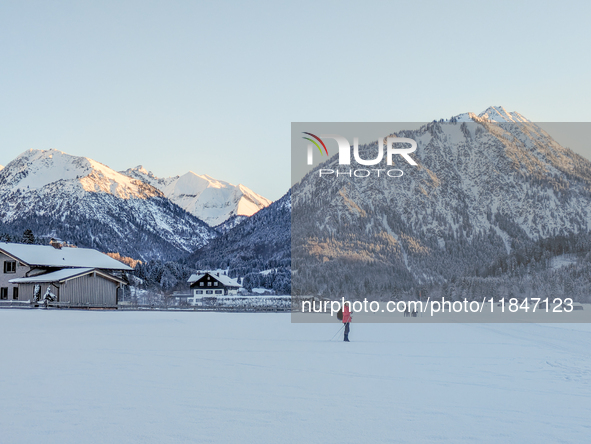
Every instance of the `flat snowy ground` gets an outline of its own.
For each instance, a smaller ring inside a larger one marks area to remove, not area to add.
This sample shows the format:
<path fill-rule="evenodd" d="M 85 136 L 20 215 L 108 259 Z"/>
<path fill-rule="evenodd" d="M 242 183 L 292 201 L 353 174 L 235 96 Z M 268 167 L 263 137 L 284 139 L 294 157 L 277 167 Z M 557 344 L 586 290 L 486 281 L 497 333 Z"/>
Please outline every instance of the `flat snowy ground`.
<path fill-rule="evenodd" d="M 587 324 L 568 325 L 510 324 L 352 324 L 351 344 L 331 339 L 339 324 L 291 324 L 289 314 L 262 314 L 0 310 L 0 441 L 4 443 L 166 443 L 204 442 L 227 443 L 277 443 L 480 442 L 503 443 L 589 442 L 591 438 L 591 326 Z"/>

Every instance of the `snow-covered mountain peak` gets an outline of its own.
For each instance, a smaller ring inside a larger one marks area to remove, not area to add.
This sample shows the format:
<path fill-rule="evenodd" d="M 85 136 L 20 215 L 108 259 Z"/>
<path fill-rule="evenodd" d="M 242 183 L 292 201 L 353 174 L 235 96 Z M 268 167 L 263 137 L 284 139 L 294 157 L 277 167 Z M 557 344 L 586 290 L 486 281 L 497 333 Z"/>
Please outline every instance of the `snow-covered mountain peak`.
<path fill-rule="evenodd" d="M 499 123 L 523 123 L 530 122 L 530 120 L 526 118 L 518 112 L 508 112 L 503 106 L 490 106 L 489 108 L 477 115 L 477 114 L 470 112 L 463 113 L 451 118 L 457 122 L 468 122 L 482 120 Z"/>
<path fill-rule="evenodd" d="M 9 163 L 0 173 L 0 224 L 36 229 L 36 234 L 48 235 L 55 232 L 60 237 L 71 240 L 80 245 L 108 251 L 115 251 L 131 257 L 145 259 L 164 259 L 199 248 L 219 233 L 194 216 L 184 211 L 164 196 L 160 190 L 146 182 L 115 171 L 105 165 L 90 158 L 75 156 L 56 150 L 28 150 Z"/>
<path fill-rule="evenodd" d="M 55 188 L 57 183 L 61 189 L 68 189 L 74 192 L 94 192 L 112 194 L 120 198 L 145 198 L 160 194 L 157 190 L 120 173 L 97 161 L 84 157 L 71 155 L 55 149 L 45 150 L 38 150 L 30 149 L 21 154 L 6 167 L 0 174 L 0 190 L 5 191 L 27 191 L 42 190 L 48 188 Z"/>
<path fill-rule="evenodd" d="M 250 216 L 271 203 L 271 201 L 259 195 L 243 185 L 234 185 L 228 182 L 216 179 L 206 174 L 200 175 L 190 171 L 180 176 L 164 178 L 158 178 L 144 168 L 139 166 L 122 172 L 129 176 L 143 181 L 159 189 L 168 198 L 187 211 L 198 217 L 213 227 L 221 224 L 233 216 Z"/>
<path fill-rule="evenodd" d="M 129 170 L 136 171 L 141 174 L 144 174 L 148 176 L 154 177 L 153 173 L 152 172 L 145 169 L 143 165 L 138 165 L 137 167 L 133 168 L 132 168 Z"/>
<path fill-rule="evenodd" d="M 493 122 L 503 123 L 507 122 L 511 122 L 515 123 L 520 122 L 530 122 L 530 121 L 517 112 L 509 112 L 501 106 L 491 106 L 481 113 L 480 113 L 478 117 L 486 119 Z"/>
<path fill-rule="evenodd" d="M 209 179 L 205 176 L 201 176 L 191 171 L 180 176 L 173 182 L 168 185 L 164 191 L 166 195 L 172 195 L 180 197 L 183 196 L 196 196 L 204 191 L 209 187 L 217 188 L 221 188 L 221 183 L 213 179 Z"/>
<path fill-rule="evenodd" d="M 198 175 L 190 171 L 190 173 L 195 175 L 208 182 L 210 187 L 219 188 L 223 188 L 229 186 L 233 187 L 234 185 L 228 182 L 218 180 L 206 174 L 202 175 Z"/>

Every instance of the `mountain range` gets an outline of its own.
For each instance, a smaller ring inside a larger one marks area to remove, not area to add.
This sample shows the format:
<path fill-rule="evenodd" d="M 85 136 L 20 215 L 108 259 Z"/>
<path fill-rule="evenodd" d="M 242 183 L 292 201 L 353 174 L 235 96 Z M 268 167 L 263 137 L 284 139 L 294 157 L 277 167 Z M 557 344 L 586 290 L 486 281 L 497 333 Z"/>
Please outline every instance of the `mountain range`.
<path fill-rule="evenodd" d="M 221 234 L 195 214 L 201 210 L 209 213 L 211 223 L 224 222 L 236 214 L 253 213 L 258 206 L 268 205 L 269 201 L 257 195 L 241 185 L 237 186 L 193 173 L 162 181 L 139 168 L 130 170 L 123 174 L 89 158 L 70 155 L 57 150 L 30 150 L 21 154 L 0 171 L 0 219 L 5 231 L 16 233 L 30 227 L 39 236 L 56 236 L 77 244 L 144 260 L 155 259 L 168 260 L 193 251 Z M 189 212 L 174 202 L 174 198 L 189 199 L 188 195 L 195 199 Z M 171 199 L 164 191 L 171 193 Z"/>
<path fill-rule="evenodd" d="M 395 167 L 404 169 L 404 176 L 396 178 L 373 174 L 368 177 L 320 176 L 319 169 L 339 170 L 338 156 L 334 156 L 308 174 L 292 188 L 292 288 L 295 294 L 347 295 L 354 297 L 371 294 L 383 297 L 422 286 L 445 285 L 462 278 L 496 275 L 495 263 L 503 272 L 514 271 L 514 267 L 536 265 L 510 256 L 518 252 L 534 252 L 542 248 L 540 242 L 550 239 L 576 239 L 579 235 L 586 243 L 591 224 L 591 162 L 559 144 L 542 129 L 518 113 L 510 113 L 501 107 L 491 107 L 479 115 L 468 113 L 424 125 L 418 130 L 397 132 L 396 136 L 414 139 L 418 146 L 412 157 L 418 165 L 413 167 L 398 159 Z M 378 141 L 359 147 L 361 159 L 375 159 L 378 152 Z"/>
<path fill-rule="evenodd" d="M 418 165 L 413 167 L 395 157 L 395 167 L 405 171 L 400 178 L 372 175 L 368 177 L 319 176 L 319 169 L 339 169 L 338 154 L 312 170 L 282 198 L 272 203 L 241 185 L 237 186 L 190 172 L 182 176 L 158 178 L 141 166 L 119 173 L 91 159 L 67 155 L 57 150 L 24 152 L 0 171 L 0 232 L 19 233 L 30 227 L 36 235 L 54 235 L 79 245 L 144 260 L 172 261 L 167 272 L 158 264 L 148 264 L 142 272 L 152 281 L 173 289 L 191 269 L 224 268 L 233 277 L 242 277 L 247 288 L 262 286 L 284 292 L 291 286 L 293 294 L 359 297 L 374 295 L 387 298 L 397 294 L 436 290 L 457 297 L 479 291 L 497 295 L 527 294 L 545 283 L 547 292 L 591 291 L 591 162 L 556 142 L 548 133 L 517 112 L 507 112 L 503 107 L 491 107 L 479 114 L 466 113 L 428 123 L 417 129 L 397 132 L 395 136 L 415 139 L 418 148 L 411 155 Z M 359 146 L 360 158 L 371 159 L 377 156 L 378 143 Z"/>

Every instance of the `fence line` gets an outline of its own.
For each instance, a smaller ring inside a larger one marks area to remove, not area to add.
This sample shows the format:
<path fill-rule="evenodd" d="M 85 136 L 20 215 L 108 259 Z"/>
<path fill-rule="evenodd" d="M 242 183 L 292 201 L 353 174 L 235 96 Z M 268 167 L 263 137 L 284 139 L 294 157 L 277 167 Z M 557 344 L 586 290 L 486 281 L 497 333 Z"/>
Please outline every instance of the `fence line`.
<path fill-rule="evenodd" d="M 159 304 L 133 304 L 127 303 L 114 305 L 106 304 L 72 304 L 69 302 L 52 302 L 14 301 L 0 301 L 0 309 L 76 309 L 107 310 L 136 311 L 146 310 L 161 311 L 184 311 L 207 312 L 291 312 L 291 306 L 170 306 Z"/>
<path fill-rule="evenodd" d="M 144 310 L 163 311 L 183 311 L 206 312 L 249 312 L 253 313 L 276 312 L 286 312 L 299 311 L 303 301 L 323 300 L 324 299 L 312 296 L 295 296 L 291 297 L 281 296 L 277 296 L 276 305 L 270 304 L 260 304 L 261 300 L 256 298 L 250 299 L 254 302 L 259 303 L 249 304 L 219 305 L 215 303 L 210 305 L 169 305 L 165 303 L 140 304 L 127 301 L 121 301 L 118 305 L 100 304 L 72 304 L 71 302 L 29 301 L 23 301 L 9 300 L 0 301 L 0 309 L 76 309 L 136 311 Z M 240 303 L 249 299 L 240 299 Z M 272 299 L 273 295 L 267 298 Z"/>

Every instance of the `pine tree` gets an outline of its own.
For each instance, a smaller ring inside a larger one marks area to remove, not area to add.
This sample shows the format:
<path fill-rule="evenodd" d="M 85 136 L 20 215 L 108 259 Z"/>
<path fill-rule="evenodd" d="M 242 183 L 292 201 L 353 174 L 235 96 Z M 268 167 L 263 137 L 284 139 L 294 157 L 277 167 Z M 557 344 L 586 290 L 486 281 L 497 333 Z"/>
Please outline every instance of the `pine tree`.
<path fill-rule="evenodd" d="M 32 231 L 33 230 L 27 229 L 23 232 L 22 241 L 22 243 L 27 244 L 34 244 L 36 243 L 36 239 Z"/>

